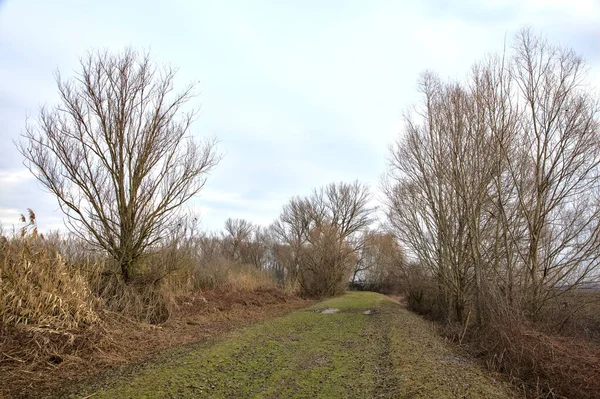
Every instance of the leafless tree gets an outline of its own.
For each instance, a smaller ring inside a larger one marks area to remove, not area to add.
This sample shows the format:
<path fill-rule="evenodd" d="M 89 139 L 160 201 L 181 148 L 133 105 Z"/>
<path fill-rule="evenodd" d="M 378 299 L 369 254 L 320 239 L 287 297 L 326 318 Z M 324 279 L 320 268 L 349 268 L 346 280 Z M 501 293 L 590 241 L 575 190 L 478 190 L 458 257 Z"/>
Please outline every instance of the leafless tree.
<path fill-rule="evenodd" d="M 18 147 L 25 158 L 25 164 L 44 187 L 56 196 L 70 230 L 78 236 L 107 252 L 119 264 L 124 282 L 132 281 L 138 260 L 148 248 L 161 240 L 176 221 L 178 208 L 200 191 L 205 183 L 207 173 L 220 161 L 213 142 L 198 143 L 190 134 L 190 128 L 196 114 L 195 110 L 185 111 L 186 104 L 193 96 L 193 85 L 186 86 L 179 93 L 174 90 L 175 69 L 169 67 L 159 68 L 153 65 L 148 54 L 143 55 L 129 49 L 121 53 L 91 52 L 80 60 L 81 71 L 71 80 L 56 76 L 61 101 L 55 106 L 42 108 L 36 121 L 29 123 Z"/>
<path fill-rule="evenodd" d="M 352 245 L 352 238 L 371 223 L 373 209 L 369 207 L 370 194 L 367 187 L 357 182 L 350 184 L 332 184 L 317 190 L 308 198 L 294 198 L 285 207 L 278 221 L 274 224 L 273 229 L 276 235 L 289 249 L 290 272 L 298 280 L 305 294 L 314 297 L 328 296 L 337 294 L 344 290 L 348 283 L 356 261 L 357 248 Z"/>
<path fill-rule="evenodd" d="M 218 260 L 222 255 L 222 247 L 221 238 L 215 233 L 205 233 L 200 235 L 197 239 L 198 243 L 198 255 L 200 265 L 203 266 L 214 264 L 218 262 Z"/>
<path fill-rule="evenodd" d="M 405 262 L 403 252 L 396 239 L 391 233 L 374 230 L 364 230 L 360 235 L 358 248 L 357 255 L 357 261 L 353 271 L 352 282 L 356 284 L 360 284 L 367 289 L 377 291 L 391 289 L 400 285 L 400 279 L 405 278 L 404 274 Z"/>
<path fill-rule="evenodd" d="M 234 219 L 228 218 L 225 223 L 225 230 L 222 234 L 223 255 L 228 259 L 234 262 L 245 264 L 250 264 L 259 269 L 266 265 L 267 247 L 268 236 L 267 231 L 259 226 L 247 221 L 243 219 Z"/>
<path fill-rule="evenodd" d="M 245 244 L 242 249 L 242 262 L 246 264 L 250 264 L 259 269 L 266 268 L 269 254 L 269 247 L 271 244 L 268 229 L 262 227 L 258 225 L 255 225 L 249 240 Z"/>
<path fill-rule="evenodd" d="M 311 223 L 311 215 L 310 210 L 312 206 L 308 198 L 293 197 L 284 207 L 280 216 L 271 227 L 274 236 L 280 243 L 276 253 L 278 261 L 283 263 L 283 267 L 286 271 L 287 276 L 290 281 L 296 281 L 298 276 L 298 272 L 300 265 L 300 260 L 302 249 L 307 243 L 307 237 Z"/>
<path fill-rule="evenodd" d="M 423 106 L 408 113 L 405 122 L 405 133 L 392 150 L 390 172 L 384 185 L 387 201 L 389 223 L 417 262 L 437 280 L 440 312 L 450 318 L 465 322 L 465 314 L 474 308 L 477 321 L 484 324 L 491 310 L 497 311 L 498 304 L 518 305 L 533 318 L 550 297 L 593 276 L 599 265 L 600 208 L 598 198 L 600 180 L 599 127 L 599 103 L 585 85 L 584 63 L 572 50 L 551 46 L 542 38 L 525 29 L 516 38 L 512 55 L 489 58 L 475 66 L 467 82 L 444 82 L 430 73 L 422 77 Z"/>
<path fill-rule="evenodd" d="M 593 95 L 586 84 L 585 62 L 573 50 L 550 45 L 545 39 L 526 29 L 519 33 L 514 44 L 515 57 L 510 72 L 515 85 L 522 116 L 519 128 L 519 144 L 523 149 L 528 174 L 524 180 L 512 159 L 507 159 L 511 175 L 516 181 L 518 206 L 526 222 L 527 246 L 521 254 L 527 271 L 526 287 L 529 295 L 530 312 L 535 315 L 549 293 L 543 289 L 554 285 L 576 283 L 587 277 L 598 265 L 599 256 L 600 210 L 597 196 L 600 186 L 600 153 L 599 149 L 600 131 L 600 100 Z"/>
<path fill-rule="evenodd" d="M 223 254 L 228 259 L 235 262 L 242 262 L 242 255 L 243 247 L 250 239 L 255 226 L 250 222 L 243 219 L 234 219 L 228 218 L 225 222 L 225 229 L 222 235 Z"/>

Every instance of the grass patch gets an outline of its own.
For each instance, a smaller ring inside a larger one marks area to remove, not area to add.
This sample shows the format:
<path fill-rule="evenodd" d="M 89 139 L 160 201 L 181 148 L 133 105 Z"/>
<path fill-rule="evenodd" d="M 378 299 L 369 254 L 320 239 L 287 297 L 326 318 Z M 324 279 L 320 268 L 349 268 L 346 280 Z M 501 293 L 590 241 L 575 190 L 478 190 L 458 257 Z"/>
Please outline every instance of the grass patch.
<path fill-rule="evenodd" d="M 382 295 L 370 292 L 349 291 L 344 296 L 329 299 L 315 304 L 306 310 L 311 310 L 318 311 L 329 308 L 335 308 L 342 311 L 353 310 L 351 311 L 372 309 L 379 306 L 383 302 L 390 302 L 389 298 Z"/>
<path fill-rule="evenodd" d="M 495 380 L 468 356 L 457 353 L 456 349 L 441 339 L 434 329 L 433 325 L 424 321 L 421 317 L 405 310 L 398 311 L 398 306 L 388 302 L 382 304 L 380 311 L 386 324 L 385 328 L 390 328 L 390 340 L 392 361 L 402 389 L 401 398 L 488 398 L 492 399 L 512 397 L 505 386 Z"/>
<path fill-rule="evenodd" d="M 443 341 L 436 337 L 429 324 L 382 295 L 364 292 L 347 294 L 267 322 L 263 322 L 228 334 L 219 342 L 191 345 L 166 355 L 158 361 L 139 367 L 120 378 L 112 380 L 100 387 L 91 387 L 78 393 L 78 397 L 93 394 L 95 398 L 162 398 L 166 397 L 189 398 L 203 397 L 220 398 L 392 398 L 447 398 L 511 398 L 502 385 L 490 379 L 473 362 L 460 360 Z M 338 308 L 341 312 L 334 314 L 321 314 L 316 311 L 329 307 Z M 375 310 L 374 314 L 366 315 L 361 312 L 367 309 Z"/>

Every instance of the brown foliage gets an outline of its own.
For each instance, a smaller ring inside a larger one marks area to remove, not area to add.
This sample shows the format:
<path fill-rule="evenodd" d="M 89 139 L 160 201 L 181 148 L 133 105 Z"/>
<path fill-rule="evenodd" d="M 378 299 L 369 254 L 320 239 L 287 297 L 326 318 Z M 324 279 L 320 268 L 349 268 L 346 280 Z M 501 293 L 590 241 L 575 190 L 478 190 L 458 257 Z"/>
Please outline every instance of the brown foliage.
<path fill-rule="evenodd" d="M 541 332 L 539 326 L 533 326 L 523 322 L 511 323 L 504 323 L 470 331 L 466 339 L 471 349 L 487 363 L 489 367 L 508 374 L 516 384 L 522 387 L 526 396 L 534 398 L 557 398 L 590 399 L 596 398 L 600 389 L 600 346 L 579 338 L 552 335 Z"/>
<path fill-rule="evenodd" d="M 0 395 L 12 388 L 12 393 L 23 390 L 22 397 L 31 397 L 39 386 L 56 386 L 59 378 L 78 379 L 112 365 L 134 360 L 152 351 L 195 340 L 233 325 L 267 317 L 270 313 L 298 306 L 294 290 L 289 287 L 278 288 L 271 271 L 226 260 L 219 250 L 212 251 L 214 242 L 203 235 L 184 226 L 180 231 L 173 230 L 170 237 L 143 257 L 133 278 L 126 284 L 121 277 L 119 265 L 102 253 L 91 249 L 78 240 L 54 234 L 49 238 L 38 234 L 35 224 L 35 215 L 31 211 L 29 223 L 11 235 L 0 236 L 0 379 L 7 382 L 0 387 Z M 233 322 L 222 316 L 223 311 Z"/>
<path fill-rule="evenodd" d="M 98 319 L 98 304 L 85 277 L 74 267 L 66 262 L 56 246 L 38 234 L 35 224 L 35 214 L 30 210 L 29 223 L 11 237 L 2 236 L 0 247 L 0 320 L 3 325 L 8 326 L 26 325 L 38 329 L 45 329 L 49 331 L 74 329 L 95 323 Z"/>
<path fill-rule="evenodd" d="M 304 295 L 315 298 L 338 295 L 346 289 L 357 261 L 358 252 L 360 247 L 357 240 L 362 230 L 367 228 L 373 219 L 373 209 L 369 207 L 370 194 L 367 187 L 357 182 L 350 184 L 344 183 L 332 184 L 314 191 L 310 197 L 302 198 L 293 198 L 285 205 L 279 218 L 272 227 L 273 234 L 279 241 L 275 254 L 284 262 L 289 281 L 298 282 Z"/>

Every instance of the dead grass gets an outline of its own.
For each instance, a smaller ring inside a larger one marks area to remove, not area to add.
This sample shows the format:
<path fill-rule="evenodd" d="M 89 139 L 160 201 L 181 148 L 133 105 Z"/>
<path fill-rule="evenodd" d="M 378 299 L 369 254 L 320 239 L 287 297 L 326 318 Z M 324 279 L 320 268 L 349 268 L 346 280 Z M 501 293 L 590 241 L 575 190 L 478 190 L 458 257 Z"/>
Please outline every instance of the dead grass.
<path fill-rule="evenodd" d="M 132 283 L 124 284 L 117 267 L 103 255 L 85 248 L 83 244 L 55 235 L 49 238 L 37 233 L 35 214 L 30 210 L 27 220 L 22 216 L 23 227 L 7 235 L 0 234 L 0 381 L 0 396 L 34 397 L 43 392 L 54 392 L 67 381 L 74 381 L 99 372 L 107 367 L 137 360 L 164 348 L 198 340 L 242 324 L 256 321 L 306 304 L 295 296 L 294 287 L 279 287 L 271 272 L 217 258 L 207 263 L 193 247 L 193 240 L 167 244 L 146 257 Z"/>
<path fill-rule="evenodd" d="M 572 290 L 550 301 L 543 310 L 541 319 L 546 320 L 545 327 L 545 331 L 551 334 L 557 334 L 592 341 L 600 345 L 600 291 L 592 290 Z"/>
<path fill-rule="evenodd" d="M 98 322 L 97 303 L 84 276 L 76 269 L 68 265 L 54 245 L 44 240 L 34 228 L 29 233 L 26 228 L 16 233 L 9 239 L 3 236 L 0 240 L 0 312 L 0 320 L 4 326 L 17 326 L 28 325 L 34 328 L 50 330 L 66 331 Z M 35 218 L 31 212 L 30 223 L 34 227 Z"/>
<path fill-rule="evenodd" d="M 600 391 L 600 344 L 581 336 L 568 336 L 551 333 L 552 327 L 540 322 L 534 323 L 524 320 L 513 320 L 505 319 L 498 323 L 480 328 L 455 324 L 442 324 L 438 325 L 442 334 L 463 347 L 472 355 L 477 358 L 491 370 L 503 373 L 522 393 L 524 398 L 541 399 L 597 399 Z"/>
<path fill-rule="evenodd" d="M 103 312 L 101 328 L 73 331 L 66 335 L 41 335 L 36 331 L 11 328 L 1 332 L 0 351 L 0 379 L 4 382 L 0 388 L 0 395 L 17 398 L 54 397 L 69 385 L 98 375 L 107 368 L 151 358 L 156 353 L 175 346 L 198 341 L 221 334 L 234 328 L 270 318 L 308 305 L 310 302 L 294 297 L 287 296 L 283 291 L 274 289 L 251 292 L 209 291 L 194 297 L 180 298 L 179 310 L 160 326 L 137 322 L 113 312 Z M 36 348 L 40 345 L 54 350 L 47 350 L 43 357 Z"/>
<path fill-rule="evenodd" d="M 487 364 L 489 368 L 500 371 L 509 376 L 513 383 L 521 388 L 527 398 L 555 398 L 588 399 L 597 398 L 600 391 L 600 346 L 589 341 L 578 338 L 552 335 L 542 332 L 531 324 L 523 323 L 505 323 L 501 325 L 468 331 L 464 341 L 469 349 Z"/>

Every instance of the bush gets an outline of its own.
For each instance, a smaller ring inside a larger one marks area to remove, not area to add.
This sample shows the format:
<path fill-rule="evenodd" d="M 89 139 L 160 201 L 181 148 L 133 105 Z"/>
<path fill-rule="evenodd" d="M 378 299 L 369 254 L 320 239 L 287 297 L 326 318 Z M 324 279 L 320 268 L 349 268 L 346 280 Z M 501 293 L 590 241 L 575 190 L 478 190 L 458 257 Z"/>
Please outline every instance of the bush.
<path fill-rule="evenodd" d="M 176 238 L 142 257 L 136 272 L 127 283 L 123 280 L 119 265 L 104 254 L 86 247 L 84 243 L 55 234 L 48 239 L 37 233 L 34 213 L 30 211 L 28 224 L 8 236 L 2 235 L 0 239 L 0 317 L 3 326 L 25 325 L 63 331 L 81 328 L 99 322 L 101 313 L 110 313 L 136 321 L 152 324 L 164 323 L 177 308 L 180 298 L 206 290 L 249 292 L 277 287 L 274 272 L 228 260 L 221 256 L 205 258 L 202 251 L 196 245 L 197 241 L 194 235 L 175 234 Z"/>
<path fill-rule="evenodd" d="M 508 374 L 515 384 L 521 386 L 527 397 L 540 398 L 573 398 L 588 399 L 597 398 L 600 391 L 600 348 L 587 341 L 570 337 L 563 337 L 544 333 L 536 326 L 521 320 L 514 319 L 481 328 L 475 328 L 469 332 L 466 341 L 471 349 L 486 362 L 489 368 Z"/>
<path fill-rule="evenodd" d="M 61 330 L 73 329 L 94 323 L 98 320 L 97 303 L 86 279 L 77 269 L 65 261 L 55 246 L 38 234 L 35 225 L 35 215 L 30 211 L 29 218 L 29 225 L 8 237 L 3 235 L 0 239 L 0 293 L 0 315 L 2 323 L 9 326 L 26 325 Z"/>
<path fill-rule="evenodd" d="M 257 269 L 254 265 L 236 263 L 223 258 L 219 258 L 211 263 L 203 264 L 198 263 L 184 273 L 187 277 L 182 276 L 181 274 L 172 276 L 169 282 L 171 284 L 181 284 L 181 282 L 186 282 L 192 290 L 228 290 L 244 292 L 248 292 L 268 288 L 275 288 L 277 285 L 274 271 Z"/>

